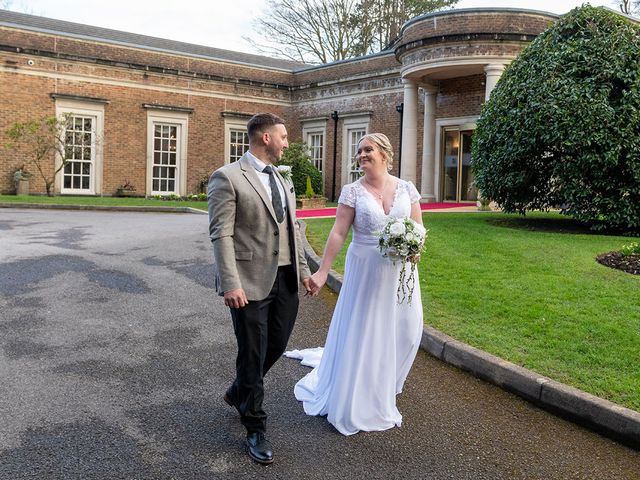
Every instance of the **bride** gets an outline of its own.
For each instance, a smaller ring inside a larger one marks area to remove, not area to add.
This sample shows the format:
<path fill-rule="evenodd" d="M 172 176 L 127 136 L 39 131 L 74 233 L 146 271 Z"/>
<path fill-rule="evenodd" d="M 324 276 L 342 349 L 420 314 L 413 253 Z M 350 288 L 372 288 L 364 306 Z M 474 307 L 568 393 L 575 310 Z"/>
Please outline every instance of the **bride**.
<path fill-rule="evenodd" d="M 341 434 L 350 435 L 361 431 L 379 431 L 401 425 L 402 417 L 396 406 L 396 395 L 401 392 L 420 343 L 423 324 L 420 288 L 416 271 L 413 298 L 411 304 L 397 302 L 396 293 L 401 265 L 383 257 L 379 251 L 377 234 L 391 217 L 401 218 L 410 217 L 422 225 L 421 209 L 418 202 L 420 195 L 413 184 L 390 175 L 393 152 L 388 138 L 382 133 L 367 134 L 359 140 L 356 158 L 364 174 L 359 180 L 344 186 L 340 196 L 334 225 L 329 235 L 319 270 L 311 278 L 312 295 L 316 295 L 326 281 L 331 265 L 346 239 L 349 229 L 353 226 L 353 239 L 347 250 L 344 280 L 321 357 L 316 349 L 287 352 L 315 368 L 297 383 L 294 390 L 296 398 L 303 402 L 304 411 L 309 415 L 326 415 L 328 420 Z"/>

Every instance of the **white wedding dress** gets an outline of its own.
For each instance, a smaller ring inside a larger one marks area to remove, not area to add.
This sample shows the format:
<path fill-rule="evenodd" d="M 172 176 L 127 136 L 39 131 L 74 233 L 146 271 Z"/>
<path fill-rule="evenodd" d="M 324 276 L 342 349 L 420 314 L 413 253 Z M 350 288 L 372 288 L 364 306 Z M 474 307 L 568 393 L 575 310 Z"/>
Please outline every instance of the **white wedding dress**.
<path fill-rule="evenodd" d="M 421 197 L 411 182 L 399 180 L 392 206 L 388 215 L 359 181 L 344 186 L 338 202 L 355 208 L 352 241 L 347 250 L 344 279 L 323 350 L 316 348 L 288 352 L 284 355 L 301 359 L 304 364 L 316 367 L 297 383 L 294 390 L 296 398 L 303 402 L 304 410 L 308 415 L 326 415 L 328 420 L 341 434 L 350 435 L 361 431 L 379 431 L 401 425 L 402 417 L 396 406 L 396 395 L 401 392 L 420 343 L 423 325 L 423 319 L 420 289 L 416 270 L 412 303 L 397 304 L 396 293 L 401 265 L 383 257 L 379 251 L 377 235 L 391 216 L 401 218 L 410 216 L 411 204 Z"/>

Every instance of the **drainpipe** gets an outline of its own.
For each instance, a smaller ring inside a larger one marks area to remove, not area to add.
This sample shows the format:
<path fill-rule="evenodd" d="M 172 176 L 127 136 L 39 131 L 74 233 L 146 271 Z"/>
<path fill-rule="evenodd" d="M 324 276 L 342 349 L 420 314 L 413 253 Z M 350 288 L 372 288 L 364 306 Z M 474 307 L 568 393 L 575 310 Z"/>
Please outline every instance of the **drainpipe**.
<path fill-rule="evenodd" d="M 403 117 L 404 103 L 401 103 L 395 107 L 400 116 L 399 139 L 399 145 L 397 158 L 398 164 L 398 172 L 397 174 L 398 178 L 401 178 L 401 167 L 402 149 L 403 127 Z"/>
<path fill-rule="evenodd" d="M 336 178 L 337 153 L 337 140 L 338 120 L 339 116 L 337 111 L 334 111 L 331 115 L 331 117 L 334 121 L 333 154 L 333 160 L 332 183 L 332 193 L 331 198 L 332 202 L 335 202 Z"/>

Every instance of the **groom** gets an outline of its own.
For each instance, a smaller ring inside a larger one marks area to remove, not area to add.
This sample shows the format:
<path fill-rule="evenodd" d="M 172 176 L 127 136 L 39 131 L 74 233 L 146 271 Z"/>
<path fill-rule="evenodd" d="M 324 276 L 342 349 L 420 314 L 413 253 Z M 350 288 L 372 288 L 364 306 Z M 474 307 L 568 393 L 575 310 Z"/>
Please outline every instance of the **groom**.
<path fill-rule="evenodd" d="M 247 428 L 247 452 L 252 459 L 265 465 L 273 462 L 273 449 L 265 436 L 267 416 L 262 407 L 264 394 L 263 377 L 285 350 L 298 311 L 298 285 L 301 280 L 308 294 L 310 273 L 305 259 L 295 214 L 295 194 L 291 181 L 282 177 L 275 167 L 288 145 L 287 132 L 282 119 L 270 113 L 262 113 L 254 116 L 248 121 L 249 150 L 237 162 L 226 165 L 211 174 L 208 187 L 209 230 L 214 252 L 216 289 L 230 310 L 238 347 L 236 363 L 236 378 L 223 397 L 224 401 L 238 410 L 242 424 Z"/>

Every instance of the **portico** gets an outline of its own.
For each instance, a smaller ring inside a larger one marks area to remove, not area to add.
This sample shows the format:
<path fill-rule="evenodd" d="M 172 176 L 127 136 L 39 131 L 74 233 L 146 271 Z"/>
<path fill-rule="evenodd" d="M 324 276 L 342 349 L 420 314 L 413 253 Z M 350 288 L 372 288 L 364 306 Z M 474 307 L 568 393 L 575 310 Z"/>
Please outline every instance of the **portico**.
<path fill-rule="evenodd" d="M 419 185 L 424 202 L 444 201 L 477 202 L 478 195 L 471 166 L 471 144 L 476 121 L 480 114 L 481 105 L 488 99 L 506 67 L 552 18 L 540 12 L 493 9 L 475 9 L 433 13 L 418 17 L 405 24 L 401 33 L 401 41 L 395 48 L 396 57 L 402 65 L 400 72 L 404 90 L 402 142 L 402 177 Z M 417 147 L 421 139 L 421 161 Z"/>

